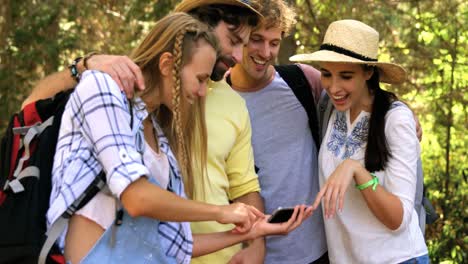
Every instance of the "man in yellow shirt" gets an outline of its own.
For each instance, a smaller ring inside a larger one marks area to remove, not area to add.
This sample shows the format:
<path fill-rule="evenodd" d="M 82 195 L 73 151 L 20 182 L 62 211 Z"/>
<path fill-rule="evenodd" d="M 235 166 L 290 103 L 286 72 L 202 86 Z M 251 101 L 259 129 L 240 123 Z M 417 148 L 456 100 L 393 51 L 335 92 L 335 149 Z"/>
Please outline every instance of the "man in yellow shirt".
<path fill-rule="evenodd" d="M 206 120 L 208 135 L 208 154 L 207 177 L 204 202 L 215 204 L 227 204 L 231 201 L 242 202 L 256 206 L 263 210 L 263 203 L 259 194 L 260 189 L 257 175 L 254 170 L 254 162 L 251 144 L 251 133 L 250 120 L 244 100 L 227 85 L 224 80 L 219 82 L 213 82 L 206 98 Z M 241 245 L 236 245 L 214 253 L 193 259 L 191 263 L 227 263 L 233 255 L 241 249 Z M 216 231 L 224 231 L 232 229 L 232 225 L 223 225 L 213 221 L 211 222 L 192 222 L 191 226 L 194 233 L 210 233 Z M 238 254 L 251 253 L 249 259 L 254 258 L 257 250 L 259 255 L 264 251 L 263 239 L 261 239 L 259 247 L 248 247 Z M 263 255 L 260 255 L 261 261 L 257 263 L 263 263 Z"/>
<path fill-rule="evenodd" d="M 251 143 L 251 130 L 250 121 L 245 102 L 225 81 L 225 79 L 211 84 L 206 99 L 206 120 L 208 136 L 207 179 L 204 187 L 200 185 L 203 181 L 195 182 L 195 193 L 199 190 L 205 190 L 205 195 L 198 200 L 214 204 L 227 204 L 231 201 L 240 202 L 252 205 L 263 211 L 263 201 L 259 193 L 260 189 L 257 175 L 254 168 L 253 153 Z M 246 0 L 184 0 L 176 6 L 175 11 L 187 12 L 211 26 L 218 37 L 222 52 L 214 71 L 212 79 L 221 79 L 229 68 L 242 61 L 243 46 L 248 42 L 251 29 L 258 23 L 259 15 L 253 2 Z M 137 66 L 125 56 L 93 55 L 86 57 L 88 69 L 96 69 L 109 73 L 129 96 L 133 95 L 134 85 L 143 88 L 143 78 Z M 251 263 L 263 263 L 265 252 L 265 246 L 263 238 L 251 242 L 249 246 L 241 250 L 241 245 L 234 246 L 203 257 L 193 259 L 191 263 L 226 263 L 237 253 L 236 260 L 242 259 Z M 51 75 L 40 81 L 23 104 L 42 98 L 46 98 L 76 85 L 76 78 L 71 77 L 68 69 Z M 229 230 L 234 226 L 221 224 L 214 222 L 201 222 L 192 224 L 193 233 L 208 233 Z M 85 69 L 83 64 L 84 60 L 75 60 L 77 72 L 82 73 Z"/>
<path fill-rule="evenodd" d="M 254 161 L 251 140 L 251 128 L 249 116 L 245 102 L 224 80 L 211 83 L 206 98 L 206 121 L 208 137 L 208 149 L 207 180 L 204 187 L 205 193 L 204 202 L 221 205 L 226 204 L 230 201 L 241 202 L 252 205 L 263 211 L 263 201 L 259 193 L 260 189 L 258 178 L 254 168 Z M 251 29 L 257 25 L 259 18 L 258 13 L 252 9 L 251 1 L 241 0 L 184 0 L 177 6 L 174 11 L 188 12 L 213 28 L 220 42 L 222 63 L 217 64 L 212 78 L 221 79 L 229 68 L 242 61 L 243 47 L 248 43 Z M 192 263 L 200 264 L 205 263 L 227 263 L 235 253 L 239 254 L 236 259 L 243 259 L 252 263 L 263 263 L 265 252 L 265 245 L 263 238 L 252 242 L 250 246 L 242 250 L 240 244 L 205 256 L 193 259 Z M 207 233 L 230 230 L 234 226 L 221 224 L 214 222 L 199 222 L 191 224 L 193 233 Z M 201 188 L 195 182 L 196 188 Z"/>

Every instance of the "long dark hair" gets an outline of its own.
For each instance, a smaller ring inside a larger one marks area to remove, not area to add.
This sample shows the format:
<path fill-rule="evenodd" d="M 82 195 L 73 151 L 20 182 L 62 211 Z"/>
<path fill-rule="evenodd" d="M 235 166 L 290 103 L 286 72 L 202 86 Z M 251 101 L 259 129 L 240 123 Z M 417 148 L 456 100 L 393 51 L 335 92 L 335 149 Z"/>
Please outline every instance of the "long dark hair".
<path fill-rule="evenodd" d="M 398 99 L 396 95 L 390 92 L 382 90 L 379 83 L 379 73 L 377 67 L 369 66 L 365 65 L 364 68 L 365 71 L 373 70 L 374 72 L 370 79 L 367 82 L 367 86 L 374 98 L 370 120 L 367 145 L 365 155 L 365 166 L 367 170 L 371 172 L 383 170 L 387 163 L 388 159 L 391 155 L 386 139 L 385 132 L 385 117 L 392 103 Z"/>

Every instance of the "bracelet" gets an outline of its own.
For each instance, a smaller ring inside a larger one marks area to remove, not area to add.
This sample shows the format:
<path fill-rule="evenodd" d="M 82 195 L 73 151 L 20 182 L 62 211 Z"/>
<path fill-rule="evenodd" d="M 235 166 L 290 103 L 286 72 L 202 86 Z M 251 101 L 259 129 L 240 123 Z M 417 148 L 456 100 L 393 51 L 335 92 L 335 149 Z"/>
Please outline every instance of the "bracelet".
<path fill-rule="evenodd" d="M 374 173 L 370 173 L 370 174 L 372 177 L 373 178 L 369 181 L 360 185 L 356 184 L 356 188 L 359 190 L 363 190 L 369 187 L 370 186 L 372 186 L 372 190 L 375 191 L 377 186 L 379 182 L 377 177 Z"/>
<path fill-rule="evenodd" d="M 68 67 L 70 69 L 71 77 L 75 79 L 78 83 L 80 80 L 81 75 L 80 74 L 77 67 L 78 63 L 82 60 L 83 57 L 78 57 L 77 59 L 76 57 Z"/>
<path fill-rule="evenodd" d="M 92 52 L 91 52 L 87 54 L 83 57 L 83 63 L 85 70 L 89 70 L 87 62 L 88 62 L 88 58 L 89 59 L 93 56 L 100 53 L 97 53 L 99 52 L 94 51 Z"/>

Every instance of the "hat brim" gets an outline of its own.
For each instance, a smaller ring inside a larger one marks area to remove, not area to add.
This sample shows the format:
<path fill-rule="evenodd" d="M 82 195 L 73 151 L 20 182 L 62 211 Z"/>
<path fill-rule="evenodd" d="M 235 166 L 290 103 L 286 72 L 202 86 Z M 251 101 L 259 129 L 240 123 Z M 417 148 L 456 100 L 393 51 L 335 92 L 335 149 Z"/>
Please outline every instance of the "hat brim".
<path fill-rule="evenodd" d="M 363 64 L 376 66 L 379 70 L 380 81 L 391 84 L 399 84 L 403 83 L 406 79 L 406 72 L 404 68 L 397 64 L 385 62 L 365 61 L 358 59 L 345 55 L 333 51 L 325 50 L 320 50 L 313 53 L 305 54 L 300 54 L 294 55 L 288 59 L 293 62 L 331 62 L 342 63 Z"/>
<path fill-rule="evenodd" d="M 194 9 L 203 6 L 217 4 L 228 5 L 232 5 L 247 8 L 256 13 L 259 17 L 263 17 L 261 13 L 258 11 L 252 6 L 240 0 L 193 0 L 191 1 L 183 1 L 176 6 L 174 10 L 176 12 L 189 12 Z"/>

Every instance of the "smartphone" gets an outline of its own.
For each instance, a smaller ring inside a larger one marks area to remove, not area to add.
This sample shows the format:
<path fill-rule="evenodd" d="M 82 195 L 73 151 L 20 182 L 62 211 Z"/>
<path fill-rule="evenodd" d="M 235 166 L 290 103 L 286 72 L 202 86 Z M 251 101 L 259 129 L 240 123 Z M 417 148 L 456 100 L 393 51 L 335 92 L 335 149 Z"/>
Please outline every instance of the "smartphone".
<path fill-rule="evenodd" d="M 294 211 L 294 208 L 290 207 L 286 208 L 282 208 L 280 207 L 273 212 L 268 220 L 268 223 L 280 223 L 287 222 L 291 217 Z"/>

